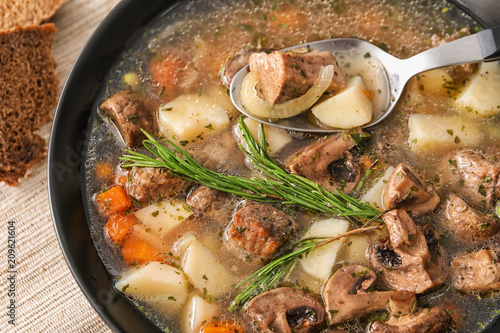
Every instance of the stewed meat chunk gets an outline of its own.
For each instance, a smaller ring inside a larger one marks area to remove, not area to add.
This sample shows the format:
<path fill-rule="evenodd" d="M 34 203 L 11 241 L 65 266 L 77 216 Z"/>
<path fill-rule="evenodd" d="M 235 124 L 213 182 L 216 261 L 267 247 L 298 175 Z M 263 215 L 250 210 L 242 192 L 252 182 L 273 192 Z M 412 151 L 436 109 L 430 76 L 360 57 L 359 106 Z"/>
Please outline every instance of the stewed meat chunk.
<path fill-rule="evenodd" d="M 138 93 L 132 93 L 127 91 L 123 91 L 113 95 L 100 104 L 100 109 L 111 117 L 116 125 L 127 147 L 132 148 L 140 145 L 146 137 L 141 130 L 142 129 L 153 135 L 157 130 L 155 110 L 153 103 Z"/>
<path fill-rule="evenodd" d="M 294 222 L 292 218 L 284 212 L 268 204 L 255 203 L 251 203 L 238 210 L 228 231 L 228 240 L 234 247 L 246 250 L 250 254 L 264 258 L 269 256 L 276 252 L 288 239 L 294 228 Z"/>
<path fill-rule="evenodd" d="M 233 57 L 226 63 L 222 69 L 221 76 L 221 80 L 224 85 L 229 89 L 232 81 L 232 80 L 237 73 L 241 69 L 249 64 L 249 59 L 252 54 L 260 52 L 270 53 L 274 50 L 270 49 L 266 49 L 253 48 L 244 50 L 237 54 Z"/>
<path fill-rule="evenodd" d="M 306 147 L 297 152 L 287 163 L 287 167 L 292 173 L 297 174 L 316 182 L 323 187 L 332 192 L 339 190 L 344 193 L 349 193 L 353 191 L 361 179 L 361 166 L 354 159 L 349 150 L 357 144 L 351 138 L 342 133 L 328 137 L 325 139 L 321 139 Z"/>
<path fill-rule="evenodd" d="M 449 223 L 447 225 L 451 233 L 455 235 L 461 242 L 473 245 L 477 245 L 486 241 L 500 231 L 500 221 L 490 215 L 483 214 L 475 210 L 471 207 L 461 198 L 455 194 L 451 194 L 447 209 L 448 219 Z"/>
<path fill-rule="evenodd" d="M 129 172 L 129 180 L 127 183 L 127 191 L 130 196 L 141 203 L 146 203 L 163 199 L 170 198 L 183 194 L 190 185 L 191 182 L 173 175 L 166 168 L 140 167 L 133 167 Z"/>
<path fill-rule="evenodd" d="M 461 151 L 456 154 L 454 163 L 459 172 L 461 178 L 459 190 L 463 196 L 474 204 L 486 207 L 490 206 L 500 194 L 500 188 L 499 183 L 500 177 L 500 165 L 491 160 L 485 158 L 479 154 L 465 151 Z"/>
<path fill-rule="evenodd" d="M 436 208 L 440 201 L 440 197 L 439 196 L 431 185 L 427 186 L 416 172 L 411 167 L 404 163 L 400 163 L 393 171 L 387 183 L 384 195 L 384 201 L 385 209 L 390 210 L 390 209 L 401 208 L 416 214 L 422 214 L 430 212 Z"/>
<path fill-rule="evenodd" d="M 234 206 L 231 199 L 226 193 L 204 186 L 199 186 L 191 192 L 187 198 L 187 204 L 194 208 L 197 211 L 217 222 L 223 224 L 230 220 L 232 215 Z"/>
<path fill-rule="evenodd" d="M 451 265 L 453 287 L 459 290 L 470 292 L 485 292 L 493 290 L 500 290 L 500 263 L 499 265 L 497 254 L 490 249 L 485 249 L 466 254 L 465 254 L 452 260 Z"/>
<path fill-rule="evenodd" d="M 307 92 L 317 79 L 322 66 L 334 65 L 334 76 L 327 92 L 335 92 L 339 91 L 345 87 L 345 78 L 334 57 L 330 52 L 301 48 L 286 52 L 276 51 L 269 53 L 263 52 L 252 54 L 249 60 L 250 70 L 258 72 L 261 80 L 259 90 L 261 90 L 264 98 L 271 104 L 278 104 L 299 97 Z"/>

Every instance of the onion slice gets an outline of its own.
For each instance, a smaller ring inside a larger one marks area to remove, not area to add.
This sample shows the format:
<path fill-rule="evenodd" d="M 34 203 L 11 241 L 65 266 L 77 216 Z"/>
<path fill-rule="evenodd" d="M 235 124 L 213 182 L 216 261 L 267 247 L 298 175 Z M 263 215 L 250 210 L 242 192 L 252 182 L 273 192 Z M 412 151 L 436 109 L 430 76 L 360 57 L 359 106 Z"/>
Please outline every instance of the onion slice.
<path fill-rule="evenodd" d="M 334 72 L 333 64 L 321 67 L 320 73 L 313 85 L 304 95 L 289 101 L 283 103 L 272 105 L 258 96 L 256 86 L 260 79 L 259 73 L 254 71 L 248 73 L 243 80 L 241 90 L 241 98 L 243 105 L 248 112 L 254 116 L 273 119 L 280 118 L 288 118 L 297 115 L 311 107 L 322 95 L 328 88 L 333 78 Z"/>

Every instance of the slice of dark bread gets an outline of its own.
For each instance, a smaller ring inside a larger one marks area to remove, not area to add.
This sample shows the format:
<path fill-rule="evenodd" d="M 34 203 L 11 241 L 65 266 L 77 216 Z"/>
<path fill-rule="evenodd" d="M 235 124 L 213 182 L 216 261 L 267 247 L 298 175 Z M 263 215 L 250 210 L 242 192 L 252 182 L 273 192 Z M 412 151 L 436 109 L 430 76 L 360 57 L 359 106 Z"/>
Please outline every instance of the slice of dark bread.
<path fill-rule="evenodd" d="M 7 0 L 5 1 L 1 1 L 0 10 L 0 31 L 8 30 L 18 26 L 38 25 L 51 18 L 66 0 Z"/>
<path fill-rule="evenodd" d="M 45 151 L 45 141 L 34 132 L 50 120 L 49 112 L 55 107 L 57 101 L 58 87 L 58 79 L 55 73 L 56 63 L 52 57 L 50 49 L 53 41 L 53 35 L 57 30 L 53 23 L 37 26 L 18 27 L 7 31 L 0 31 L 0 180 L 10 185 L 17 185 L 20 178 L 24 176 L 28 169 L 43 158 Z"/>

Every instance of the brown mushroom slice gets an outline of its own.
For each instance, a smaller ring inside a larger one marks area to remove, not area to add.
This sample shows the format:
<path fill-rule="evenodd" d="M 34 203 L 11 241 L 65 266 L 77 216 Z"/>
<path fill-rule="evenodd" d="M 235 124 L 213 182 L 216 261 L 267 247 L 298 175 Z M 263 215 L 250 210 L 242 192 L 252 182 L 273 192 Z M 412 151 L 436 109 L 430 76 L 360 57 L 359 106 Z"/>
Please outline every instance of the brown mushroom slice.
<path fill-rule="evenodd" d="M 313 296 L 301 290 L 288 287 L 281 287 L 262 293 L 250 301 L 247 307 L 248 314 L 255 320 L 263 332 L 274 333 L 282 333 L 297 332 L 302 333 L 311 332 L 315 332 L 321 329 L 324 323 L 325 311 L 324 306 Z"/>
<path fill-rule="evenodd" d="M 460 186 L 458 189 L 463 196 L 468 200 L 475 205 L 481 205 L 485 207 L 489 207 L 495 201 L 496 197 L 500 195 L 500 188 L 498 185 L 498 181 L 500 181 L 500 165 L 475 153 L 464 151 L 459 151 L 455 156 L 456 159 L 454 164 L 458 170 L 461 177 Z"/>
<path fill-rule="evenodd" d="M 388 180 L 383 197 L 385 209 L 389 210 L 397 208 L 402 208 L 416 214 L 424 214 L 432 211 L 436 208 L 440 201 L 440 198 L 432 186 L 427 186 L 416 172 L 411 167 L 404 163 L 400 163 L 394 170 Z"/>
<path fill-rule="evenodd" d="M 377 321 L 372 324 L 368 333 L 432 333 L 445 332 L 452 325 L 452 319 L 448 312 L 440 307 L 436 306 L 430 309 L 424 308 L 415 313 L 401 316 L 393 316 L 386 322 Z"/>
<path fill-rule="evenodd" d="M 395 293 L 392 291 L 377 291 L 373 292 L 368 289 L 375 284 L 378 275 L 372 270 L 362 265 L 349 265 L 336 271 L 328 281 L 325 287 L 323 296 L 330 324 L 337 324 L 351 319 L 356 316 L 379 310 L 385 310 L 390 296 Z"/>
<path fill-rule="evenodd" d="M 344 193 L 349 193 L 353 191 L 361 179 L 361 168 L 359 164 L 355 162 L 353 156 L 348 151 L 357 144 L 351 138 L 342 133 L 324 139 L 320 139 L 312 144 L 303 148 L 294 155 L 288 162 L 286 167 L 291 172 L 302 176 L 317 183 L 328 190 L 335 193 L 339 190 Z"/>
<path fill-rule="evenodd" d="M 477 245 L 486 241 L 500 231 L 500 221 L 490 215 L 483 214 L 475 210 L 470 206 L 461 198 L 454 194 L 450 194 L 450 200 L 447 207 L 447 211 L 449 222 L 447 225 L 453 235 L 454 234 L 462 242 L 472 245 Z"/>
<path fill-rule="evenodd" d="M 493 290 L 500 290 L 500 266 L 497 255 L 492 249 L 485 249 L 466 254 L 453 259 L 451 263 L 451 274 L 454 288 L 466 292 L 487 292 Z"/>
<path fill-rule="evenodd" d="M 128 172 L 127 192 L 130 196 L 141 203 L 148 203 L 152 201 L 157 201 L 162 199 L 171 198 L 183 194 L 192 183 L 172 174 L 165 168 L 141 167 L 134 167 Z"/>
<path fill-rule="evenodd" d="M 444 283 L 446 276 L 444 264 L 439 252 L 437 234 L 430 226 L 423 227 L 417 227 L 407 212 L 401 209 L 397 209 L 385 213 L 382 217 L 389 231 L 389 239 L 383 238 L 372 243 L 368 250 L 369 261 L 373 268 L 381 273 L 382 278 L 393 290 L 407 290 L 419 294 Z M 429 244 L 432 244 L 433 254 L 429 250 Z"/>
<path fill-rule="evenodd" d="M 152 101 L 148 100 L 140 94 L 126 91 L 122 91 L 113 95 L 100 104 L 100 109 L 111 117 L 116 125 L 125 143 L 128 148 L 139 146 L 146 137 L 141 130 L 142 129 L 153 135 L 157 128 L 156 121 L 155 107 Z"/>

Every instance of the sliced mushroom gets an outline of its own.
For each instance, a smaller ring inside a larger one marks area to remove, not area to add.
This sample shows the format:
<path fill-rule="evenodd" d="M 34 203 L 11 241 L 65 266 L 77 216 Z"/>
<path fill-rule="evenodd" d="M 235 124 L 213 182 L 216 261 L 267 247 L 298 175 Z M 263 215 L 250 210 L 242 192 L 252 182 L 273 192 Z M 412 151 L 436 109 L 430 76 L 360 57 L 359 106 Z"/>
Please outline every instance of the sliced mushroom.
<path fill-rule="evenodd" d="M 390 209 L 401 208 L 416 214 L 424 214 L 433 211 L 441 201 L 439 196 L 431 185 L 427 186 L 416 172 L 409 166 L 404 163 L 400 163 L 393 171 L 387 183 L 384 195 L 384 201 L 385 209 L 390 210 Z"/>
<path fill-rule="evenodd" d="M 436 306 L 430 309 L 423 308 L 416 312 L 414 311 L 416 307 L 416 299 L 414 293 L 406 291 L 398 291 L 389 299 L 389 305 L 391 312 L 391 318 L 386 322 L 377 321 L 372 324 L 369 330 L 370 333 L 386 333 L 390 332 L 413 333 L 429 333 L 446 331 L 451 325 L 452 319 L 446 310 Z"/>
<path fill-rule="evenodd" d="M 377 279 L 377 274 L 372 270 L 362 265 L 349 265 L 336 271 L 328 281 L 325 287 L 323 296 L 330 324 L 337 324 L 348 320 L 356 316 L 365 314 L 374 311 L 385 310 L 390 296 L 395 293 L 392 291 L 370 291 L 369 288 L 373 286 Z"/>
<path fill-rule="evenodd" d="M 475 210 L 470 206 L 461 198 L 455 194 L 451 194 L 447 209 L 449 223 L 447 225 L 453 235 L 454 234 L 461 242 L 473 245 L 477 245 L 486 241 L 500 231 L 500 221 L 490 215 L 483 214 Z"/>
<path fill-rule="evenodd" d="M 301 290 L 287 287 L 281 287 L 266 292 L 259 295 L 250 301 L 247 308 L 248 313 L 257 323 L 263 332 L 274 333 L 303 332 L 315 332 L 321 329 L 324 323 L 325 313 L 325 308 L 315 297 Z"/>
<path fill-rule="evenodd" d="M 369 261 L 373 268 L 381 273 L 382 278 L 393 290 L 407 290 L 418 294 L 442 284 L 446 278 L 446 273 L 438 244 L 437 233 L 431 226 L 417 227 L 407 212 L 401 209 L 396 209 L 385 213 L 382 217 L 388 229 L 389 237 L 382 238 L 372 243 L 368 250 Z M 429 249 L 433 250 L 432 254 Z"/>
<path fill-rule="evenodd" d="M 492 249 L 485 249 L 462 255 L 452 260 L 451 265 L 451 274 L 454 288 L 460 290 L 467 292 L 487 292 L 493 290 L 500 290 L 500 265 L 497 254 Z"/>
<path fill-rule="evenodd" d="M 344 193 L 350 193 L 357 185 L 361 178 L 361 167 L 354 159 L 349 150 L 357 144 L 354 141 L 343 133 L 331 136 L 326 139 L 321 139 L 306 147 L 297 152 L 287 163 L 287 167 L 292 173 L 297 174 L 316 182 L 323 187 L 332 192 L 339 190 Z"/>

